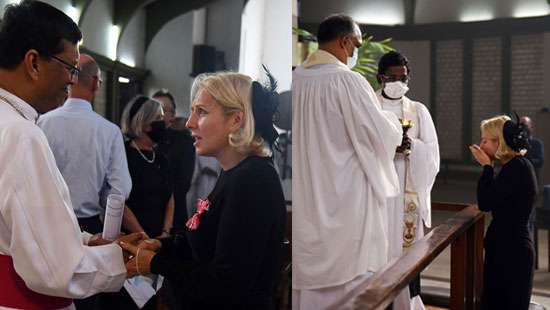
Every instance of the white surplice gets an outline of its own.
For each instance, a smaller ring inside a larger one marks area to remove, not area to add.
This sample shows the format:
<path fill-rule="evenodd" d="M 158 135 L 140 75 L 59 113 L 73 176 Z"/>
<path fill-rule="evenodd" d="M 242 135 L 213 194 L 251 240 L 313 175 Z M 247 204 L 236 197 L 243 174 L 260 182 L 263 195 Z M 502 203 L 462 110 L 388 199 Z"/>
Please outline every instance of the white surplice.
<path fill-rule="evenodd" d="M 424 236 L 424 223 L 427 227 L 431 227 L 431 206 L 430 193 L 439 169 L 440 160 L 437 134 L 429 111 L 422 103 L 411 100 L 405 96 L 400 100 L 391 100 L 384 98 L 379 90 L 377 94 L 383 110 L 393 113 L 399 118 L 412 119 L 413 125 L 406 134 L 412 139 L 411 152 L 407 159 L 401 154 L 396 154 L 394 163 L 399 179 L 401 191 L 397 197 L 393 197 L 388 200 L 389 242 L 389 252 L 390 258 L 402 256 L 404 240 L 404 228 L 405 192 L 407 190 L 407 201 L 411 200 L 418 206 L 417 213 L 413 213 L 416 225 L 415 229 L 414 240 L 418 240 Z M 423 309 L 422 302 L 418 295 L 411 302 L 408 288 L 405 288 L 394 301 L 393 310 Z"/>
<path fill-rule="evenodd" d="M 84 298 L 100 292 L 117 291 L 122 287 L 126 272 L 122 255 L 122 249 L 116 244 L 92 247 L 85 245 L 91 236 L 86 233 L 81 233 L 72 207 L 68 189 L 57 167 L 56 162 L 44 134 L 36 124 L 37 112 L 28 104 L 14 95 L 0 88 L 0 98 L 0 180 L 0 254 L 11 256 L 17 273 L 31 290 L 46 295 L 70 298 Z"/>
<path fill-rule="evenodd" d="M 349 69 L 329 53 L 318 49 L 302 66 L 294 70 L 292 86 L 293 106 L 293 208 L 292 238 L 293 242 L 293 287 L 294 291 L 322 289 L 328 295 L 327 289 L 343 285 L 358 277 L 378 270 L 387 263 L 388 255 L 386 202 L 388 198 L 397 195 L 399 191 L 398 179 L 393 164 L 396 147 L 401 143 L 402 129 L 394 114 L 382 112 L 375 92 L 365 78 Z"/>

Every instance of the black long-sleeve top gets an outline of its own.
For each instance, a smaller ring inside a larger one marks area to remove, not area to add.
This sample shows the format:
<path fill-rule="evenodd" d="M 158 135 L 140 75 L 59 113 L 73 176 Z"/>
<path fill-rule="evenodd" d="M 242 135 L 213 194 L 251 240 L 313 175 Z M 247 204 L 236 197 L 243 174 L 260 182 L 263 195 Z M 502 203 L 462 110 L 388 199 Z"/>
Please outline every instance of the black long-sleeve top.
<path fill-rule="evenodd" d="M 166 138 L 158 145 L 159 149 L 165 156 L 168 160 L 171 168 L 171 173 L 173 180 L 173 190 L 175 207 L 173 228 L 177 231 L 184 229 L 185 221 L 189 215 L 187 214 L 186 199 L 187 192 L 189 191 L 195 163 L 195 149 L 193 145 L 193 139 L 188 131 L 180 131 L 171 129 L 167 129 Z"/>
<path fill-rule="evenodd" d="M 544 145 L 542 141 L 542 140 L 533 137 L 529 139 L 530 146 L 531 146 L 530 150 L 526 153 L 526 158 L 530 160 L 535 170 L 537 177 L 538 178 L 540 170 L 542 167 L 544 163 Z"/>
<path fill-rule="evenodd" d="M 479 179 L 477 192 L 479 208 L 484 211 L 491 212 L 493 218 L 486 236 L 486 240 L 500 240 L 503 242 L 507 242 L 511 241 L 513 237 L 528 237 L 528 222 L 532 209 L 537 190 L 537 184 L 532 164 L 526 158 L 518 156 L 512 159 L 503 166 L 499 174 L 495 178 L 493 167 L 487 165 L 483 167 L 483 172 L 481 178 Z"/>
<path fill-rule="evenodd" d="M 161 235 L 163 230 L 167 204 L 173 191 L 173 184 L 168 160 L 157 150 L 153 152 L 145 150 L 140 151 L 130 146 L 130 140 L 125 145 L 129 171 L 132 179 L 132 189 L 126 204 L 130 208 L 145 231 L 149 236 L 154 237 Z M 149 163 L 143 158 L 140 152 L 147 158 L 152 159 L 154 154 L 155 162 Z"/>
<path fill-rule="evenodd" d="M 254 156 L 250 156 L 233 168 L 222 172 L 213 191 L 208 198 L 211 203 L 210 209 L 202 214 L 198 230 L 187 230 L 187 242 L 175 244 L 174 240 L 164 240 L 161 249 L 151 262 L 151 272 L 165 276 L 172 282 L 177 294 L 183 295 L 184 309 L 273 309 L 273 294 L 279 273 L 286 212 L 283 193 L 277 173 L 269 159 Z"/>

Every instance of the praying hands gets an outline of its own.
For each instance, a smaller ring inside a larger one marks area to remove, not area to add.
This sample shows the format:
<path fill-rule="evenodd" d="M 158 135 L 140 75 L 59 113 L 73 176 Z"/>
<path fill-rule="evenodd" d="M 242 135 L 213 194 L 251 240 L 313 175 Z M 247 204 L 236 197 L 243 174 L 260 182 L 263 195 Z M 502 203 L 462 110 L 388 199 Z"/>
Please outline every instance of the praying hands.
<path fill-rule="evenodd" d="M 469 147 L 469 148 L 474 158 L 481 166 L 490 165 L 492 166 L 492 161 L 488 155 L 478 146 L 478 145 L 474 144 L 470 146 Z"/>

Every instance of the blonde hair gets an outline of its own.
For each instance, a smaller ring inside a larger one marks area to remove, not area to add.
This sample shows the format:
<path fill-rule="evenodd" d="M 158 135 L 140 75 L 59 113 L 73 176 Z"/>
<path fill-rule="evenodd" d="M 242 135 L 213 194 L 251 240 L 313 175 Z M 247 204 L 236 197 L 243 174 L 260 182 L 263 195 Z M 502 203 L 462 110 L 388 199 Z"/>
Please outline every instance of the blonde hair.
<path fill-rule="evenodd" d="M 190 100 L 191 104 L 194 102 L 198 95 L 200 90 L 202 89 L 203 83 L 206 78 L 213 75 L 212 73 L 202 73 L 198 75 L 197 75 L 193 81 L 190 92 Z"/>
<path fill-rule="evenodd" d="M 498 139 L 499 145 L 497 150 L 495 154 L 495 158 L 499 160 L 508 160 L 523 153 L 517 152 L 511 149 L 507 144 L 504 138 L 503 133 L 504 122 L 511 120 L 508 116 L 504 115 L 500 115 L 492 118 L 488 119 L 482 121 L 480 126 L 482 135 L 485 133 L 486 134 L 493 138 Z"/>
<path fill-rule="evenodd" d="M 157 120 L 162 113 L 162 106 L 160 102 L 147 97 L 147 99 L 138 110 L 133 117 L 130 117 L 130 111 L 132 107 L 139 99 L 145 97 L 138 95 L 131 100 L 126 106 L 121 117 L 121 132 L 127 137 L 131 139 L 137 138 L 145 134 L 145 128 L 152 122 Z"/>
<path fill-rule="evenodd" d="M 251 155 L 250 154 L 264 157 L 271 156 L 271 150 L 267 146 L 263 138 L 255 133 L 255 123 L 251 99 L 251 91 L 252 79 L 248 76 L 242 74 L 230 72 L 221 72 L 208 75 L 198 82 L 198 91 L 207 91 L 221 107 L 226 115 L 230 115 L 237 112 L 243 112 L 243 125 L 237 132 L 229 134 L 229 144 L 237 150 L 240 154 Z"/>

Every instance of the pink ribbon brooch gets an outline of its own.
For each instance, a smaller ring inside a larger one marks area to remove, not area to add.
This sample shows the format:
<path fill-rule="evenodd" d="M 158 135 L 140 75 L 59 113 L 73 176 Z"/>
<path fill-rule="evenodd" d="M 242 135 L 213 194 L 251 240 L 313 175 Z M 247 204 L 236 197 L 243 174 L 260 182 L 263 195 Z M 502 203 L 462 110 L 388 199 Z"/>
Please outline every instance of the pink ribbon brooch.
<path fill-rule="evenodd" d="M 210 202 L 207 198 L 206 200 L 198 199 L 197 202 L 197 208 L 196 212 L 186 223 L 186 227 L 190 230 L 197 230 L 200 223 L 200 218 L 202 214 L 203 213 L 209 210 L 210 206 Z"/>

